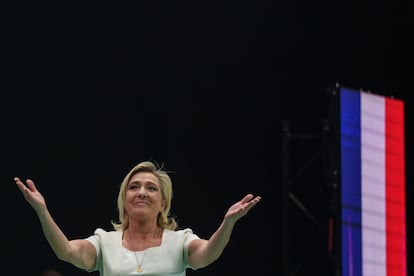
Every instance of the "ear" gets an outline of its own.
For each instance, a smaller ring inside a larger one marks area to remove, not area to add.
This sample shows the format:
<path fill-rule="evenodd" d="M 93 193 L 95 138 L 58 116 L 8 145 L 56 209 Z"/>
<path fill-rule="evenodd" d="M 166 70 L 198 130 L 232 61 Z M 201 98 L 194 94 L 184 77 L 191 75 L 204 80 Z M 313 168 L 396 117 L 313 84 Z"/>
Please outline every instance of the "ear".
<path fill-rule="evenodd" d="M 165 200 L 162 200 L 161 207 L 164 212 L 166 205 Z"/>

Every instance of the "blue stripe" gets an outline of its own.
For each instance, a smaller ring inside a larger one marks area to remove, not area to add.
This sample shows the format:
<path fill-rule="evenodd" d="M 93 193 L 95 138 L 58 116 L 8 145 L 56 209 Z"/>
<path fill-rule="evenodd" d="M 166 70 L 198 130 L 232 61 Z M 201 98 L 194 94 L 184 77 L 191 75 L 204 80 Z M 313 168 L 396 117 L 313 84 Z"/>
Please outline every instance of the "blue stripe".
<path fill-rule="evenodd" d="M 362 276 L 362 236 L 361 197 L 361 116 L 360 107 L 361 101 L 360 96 L 360 92 L 356 90 L 341 88 L 340 93 L 340 123 L 341 155 L 341 190 L 342 220 L 342 276 Z"/>

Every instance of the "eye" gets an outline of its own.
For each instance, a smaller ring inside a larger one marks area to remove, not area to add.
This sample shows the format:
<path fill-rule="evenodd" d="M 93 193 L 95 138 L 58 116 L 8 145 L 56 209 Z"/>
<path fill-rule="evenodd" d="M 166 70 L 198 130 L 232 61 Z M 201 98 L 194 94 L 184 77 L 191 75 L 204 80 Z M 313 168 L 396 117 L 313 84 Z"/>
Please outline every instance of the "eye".
<path fill-rule="evenodd" d="M 147 188 L 151 191 L 157 191 L 158 190 L 156 186 L 150 186 Z"/>
<path fill-rule="evenodd" d="M 129 190 L 133 190 L 139 188 L 139 186 L 137 184 L 133 183 L 131 183 L 128 188 Z"/>

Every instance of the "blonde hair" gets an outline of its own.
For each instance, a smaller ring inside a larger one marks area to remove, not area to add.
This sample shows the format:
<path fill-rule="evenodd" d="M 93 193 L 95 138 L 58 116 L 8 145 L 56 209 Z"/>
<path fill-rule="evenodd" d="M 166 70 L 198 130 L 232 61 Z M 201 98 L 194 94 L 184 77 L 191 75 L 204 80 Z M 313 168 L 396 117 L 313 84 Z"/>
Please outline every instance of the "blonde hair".
<path fill-rule="evenodd" d="M 165 202 L 165 208 L 158 214 L 157 221 L 157 226 L 163 229 L 175 230 L 178 226 L 176 221 L 170 214 L 172 196 L 173 196 L 172 186 L 172 182 L 169 176 L 166 171 L 161 170 L 161 168 L 150 161 L 145 161 L 140 163 L 133 167 L 125 177 L 120 186 L 120 188 L 117 202 L 119 215 L 119 222 L 111 222 L 115 230 L 120 231 L 125 230 L 129 225 L 128 214 L 125 209 L 125 202 L 126 190 L 129 182 L 132 177 L 136 174 L 140 172 L 148 172 L 154 174 L 158 179 L 162 194 L 162 198 Z"/>

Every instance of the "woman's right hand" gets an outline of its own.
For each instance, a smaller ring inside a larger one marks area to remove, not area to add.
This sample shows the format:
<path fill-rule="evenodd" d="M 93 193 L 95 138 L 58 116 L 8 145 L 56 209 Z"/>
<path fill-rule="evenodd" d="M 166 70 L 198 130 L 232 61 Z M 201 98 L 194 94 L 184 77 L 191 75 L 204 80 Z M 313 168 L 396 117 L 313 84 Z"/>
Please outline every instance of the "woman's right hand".
<path fill-rule="evenodd" d="M 34 183 L 31 179 L 26 179 L 26 184 L 21 181 L 20 178 L 16 177 L 13 179 L 20 190 L 23 194 L 26 201 L 34 208 L 37 213 L 42 211 L 42 210 L 46 209 L 46 205 L 44 197 L 42 195 L 37 189 Z"/>

